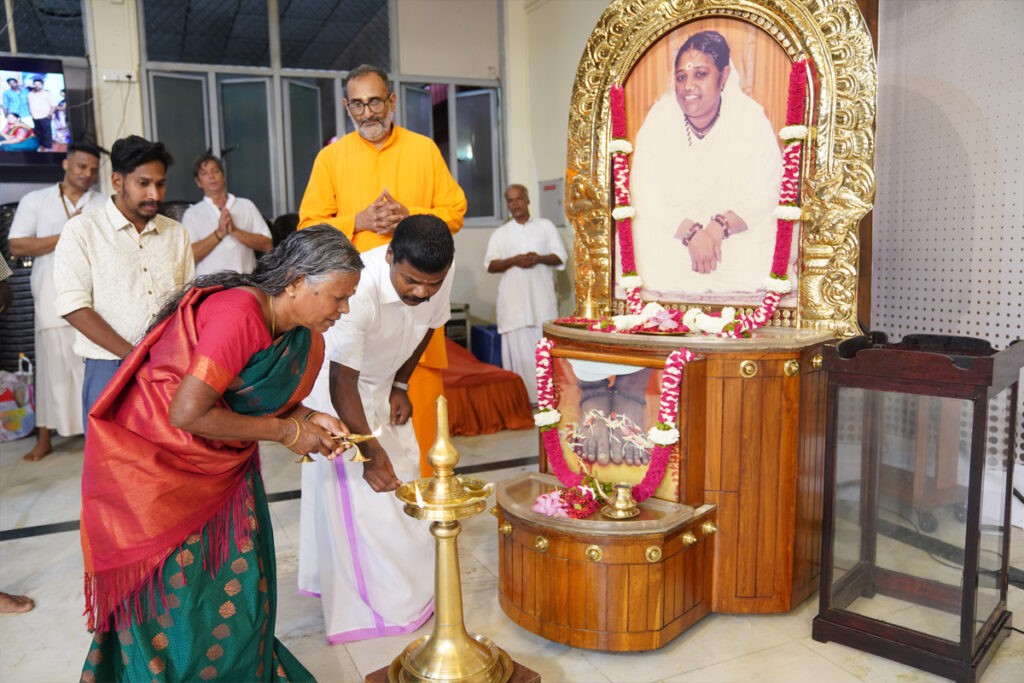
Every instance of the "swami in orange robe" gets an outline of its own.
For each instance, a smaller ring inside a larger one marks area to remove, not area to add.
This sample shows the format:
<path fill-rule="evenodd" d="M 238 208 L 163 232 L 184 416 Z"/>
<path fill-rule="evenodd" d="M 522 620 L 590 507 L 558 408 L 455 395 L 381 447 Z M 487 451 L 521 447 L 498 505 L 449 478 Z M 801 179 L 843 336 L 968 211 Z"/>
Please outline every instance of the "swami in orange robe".
<path fill-rule="evenodd" d="M 355 233 L 355 215 L 377 200 L 384 191 L 407 208 L 410 214 L 433 214 L 444 220 L 453 234 L 461 228 L 467 205 L 465 195 L 452 176 L 436 144 L 429 138 L 392 124 L 390 134 L 379 148 L 353 131 L 321 150 L 316 159 L 301 203 L 299 228 L 325 223 L 332 225 L 347 235 L 359 251 L 363 252 L 390 242 L 391 235 L 362 230 Z M 435 436 L 435 401 L 443 392 L 442 370 L 447 367 L 443 330 L 439 329 L 434 334 L 410 380 L 409 398 L 413 406 L 412 420 L 421 454 L 421 471 L 424 477 L 433 474 L 425 458 Z"/>

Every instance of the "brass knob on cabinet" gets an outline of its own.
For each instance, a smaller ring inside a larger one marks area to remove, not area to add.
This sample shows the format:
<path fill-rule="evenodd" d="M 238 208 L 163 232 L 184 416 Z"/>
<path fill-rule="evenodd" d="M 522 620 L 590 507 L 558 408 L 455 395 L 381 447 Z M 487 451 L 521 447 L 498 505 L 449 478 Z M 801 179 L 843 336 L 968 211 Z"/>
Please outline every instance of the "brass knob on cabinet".
<path fill-rule="evenodd" d="M 497 506 L 493 506 L 495 507 L 490 508 L 489 512 L 494 516 L 497 518 L 499 515 L 499 507 Z"/>
<path fill-rule="evenodd" d="M 537 536 L 535 540 L 535 547 L 538 551 L 543 552 L 547 552 L 549 545 L 548 539 L 542 536 Z"/>
<path fill-rule="evenodd" d="M 655 545 L 647 546 L 645 553 L 645 557 L 648 562 L 652 563 L 656 562 L 660 560 L 662 556 L 662 550 L 660 546 Z"/>
<path fill-rule="evenodd" d="M 794 376 L 798 374 L 800 370 L 800 362 L 794 359 L 790 359 L 785 362 L 783 368 L 786 376 L 790 377 Z"/>
<path fill-rule="evenodd" d="M 717 531 L 717 527 L 713 521 L 707 519 L 702 525 L 702 531 L 705 536 L 713 534 Z"/>
<path fill-rule="evenodd" d="M 505 521 L 500 524 L 498 528 L 501 533 L 506 536 L 511 535 L 513 529 L 511 523 L 507 521 Z"/>
<path fill-rule="evenodd" d="M 823 357 L 821 353 L 813 355 L 811 362 L 811 366 L 813 370 L 821 370 L 823 366 Z"/>
<path fill-rule="evenodd" d="M 740 363 L 740 375 L 744 378 L 753 378 L 757 373 L 758 368 L 756 362 L 749 360 L 745 360 Z"/>
<path fill-rule="evenodd" d="M 683 533 L 680 537 L 684 547 L 692 545 L 697 542 L 697 539 L 693 532 L 688 531 Z"/>
<path fill-rule="evenodd" d="M 599 546 L 595 545 L 591 545 L 586 548 L 585 555 L 590 562 L 599 562 L 603 557 L 603 551 Z M 547 547 L 545 544 L 545 548 Z"/>

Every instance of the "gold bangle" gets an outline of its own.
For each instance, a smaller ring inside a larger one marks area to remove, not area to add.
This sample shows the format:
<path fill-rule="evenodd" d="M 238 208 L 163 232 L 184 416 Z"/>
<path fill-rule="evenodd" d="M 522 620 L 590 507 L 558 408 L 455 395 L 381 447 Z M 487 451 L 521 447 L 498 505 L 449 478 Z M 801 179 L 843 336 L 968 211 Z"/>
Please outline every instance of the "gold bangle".
<path fill-rule="evenodd" d="M 300 437 L 301 433 L 301 426 L 298 420 L 292 417 L 287 419 L 291 421 L 295 424 L 296 428 L 296 434 L 293 440 L 287 444 L 283 444 L 286 448 L 290 448 L 296 444 Z"/>
<path fill-rule="evenodd" d="M 321 411 L 313 410 L 311 410 L 304 416 L 303 421 L 309 421 L 313 415 L 314 415 Z"/>

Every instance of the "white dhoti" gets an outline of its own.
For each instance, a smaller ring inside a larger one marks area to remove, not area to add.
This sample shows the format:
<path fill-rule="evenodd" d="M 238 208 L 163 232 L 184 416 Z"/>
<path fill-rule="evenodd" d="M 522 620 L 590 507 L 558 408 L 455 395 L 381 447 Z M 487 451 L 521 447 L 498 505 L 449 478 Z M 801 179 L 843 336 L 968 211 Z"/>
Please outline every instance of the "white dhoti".
<path fill-rule="evenodd" d="M 35 331 L 36 362 L 35 367 L 35 390 L 36 424 L 56 431 L 63 436 L 83 434 L 82 415 L 82 389 L 84 377 L 84 360 L 73 352 L 74 328 L 65 325 Z"/>
<path fill-rule="evenodd" d="M 302 485 L 298 582 L 300 592 L 321 597 L 327 641 L 331 644 L 413 632 L 433 613 L 434 543 L 427 524 L 407 516 L 394 492 L 376 493 L 362 477 L 363 465 L 348 462 L 351 452 L 332 462 L 318 455 L 302 468 Z M 361 380 L 360 391 L 365 398 L 363 406 L 371 428 L 384 425 L 378 439 L 389 456 L 397 477 L 405 483 L 419 477 L 419 452 L 411 422 L 400 426 L 389 425 L 387 391 L 366 393 Z M 336 414 L 330 404 L 325 366 L 306 404 L 315 409 Z"/>
<path fill-rule="evenodd" d="M 513 371 L 522 378 L 526 387 L 531 404 L 537 404 L 536 355 L 536 346 L 542 336 L 542 328 L 538 326 L 526 326 L 501 334 L 501 344 L 502 364 L 503 368 Z"/>

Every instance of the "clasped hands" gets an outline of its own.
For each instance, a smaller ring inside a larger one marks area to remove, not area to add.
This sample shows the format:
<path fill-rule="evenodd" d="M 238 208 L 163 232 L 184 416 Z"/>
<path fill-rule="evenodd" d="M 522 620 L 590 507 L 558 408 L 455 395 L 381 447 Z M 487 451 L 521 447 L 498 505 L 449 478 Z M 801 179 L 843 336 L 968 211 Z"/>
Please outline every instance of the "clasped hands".
<path fill-rule="evenodd" d="M 691 259 L 692 270 L 699 273 L 708 274 L 715 271 L 722 258 L 722 244 L 725 238 L 725 226 L 715 218 L 710 218 L 703 228 L 697 230 L 689 240 L 687 245 Z M 730 235 L 745 231 L 747 227 L 745 222 L 731 211 L 725 214 L 728 218 Z M 680 223 L 674 235 L 675 239 L 684 240 L 696 223 L 689 219 L 684 219 Z"/>
<path fill-rule="evenodd" d="M 540 255 L 532 251 L 511 257 L 512 265 L 526 269 L 535 267 L 539 263 Z"/>
<path fill-rule="evenodd" d="M 220 215 L 215 233 L 218 239 L 221 240 L 232 232 L 234 228 L 230 212 L 226 206 L 220 209 Z"/>
<path fill-rule="evenodd" d="M 403 205 L 392 197 L 386 187 L 379 196 L 366 208 L 355 215 L 354 231 L 371 231 L 378 234 L 387 235 L 391 234 L 399 222 L 409 216 L 409 210 Z"/>

